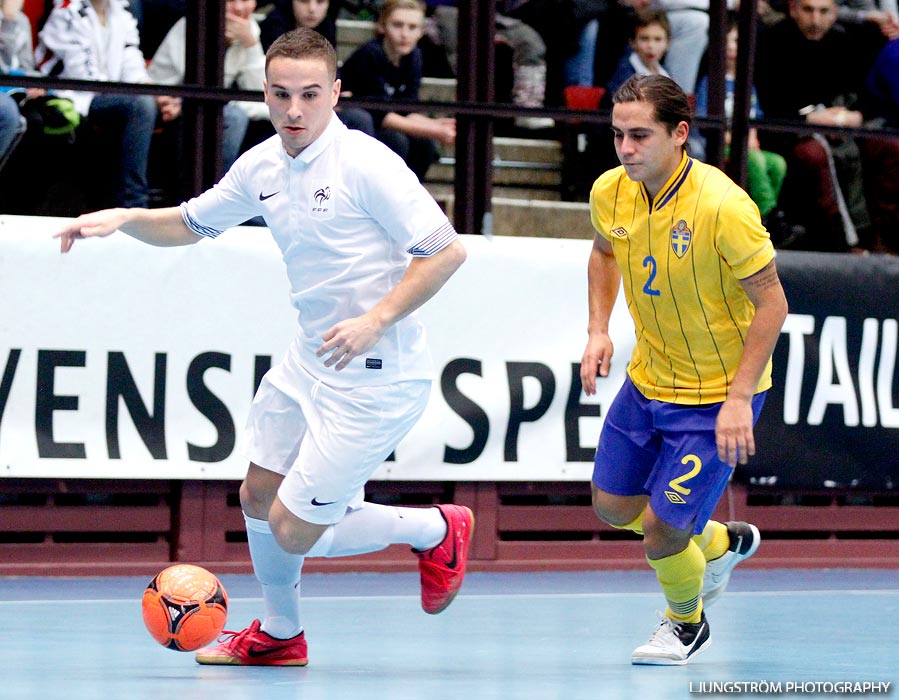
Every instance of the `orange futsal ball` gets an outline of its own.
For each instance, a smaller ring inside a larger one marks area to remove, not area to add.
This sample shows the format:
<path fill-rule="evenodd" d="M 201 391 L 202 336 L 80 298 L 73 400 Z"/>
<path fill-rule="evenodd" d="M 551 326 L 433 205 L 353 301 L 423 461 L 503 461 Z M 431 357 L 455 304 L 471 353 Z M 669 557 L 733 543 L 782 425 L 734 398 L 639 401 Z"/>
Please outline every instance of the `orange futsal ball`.
<path fill-rule="evenodd" d="M 179 564 L 164 569 L 151 580 L 143 593 L 142 610 L 144 623 L 154 639 L 167 648 L 178 651 L 192 651 L 210 644 L 222 633 L 227 615 L 227 594 L 222 584 L 216 576 L 204 568 L 189 564 Z"/>

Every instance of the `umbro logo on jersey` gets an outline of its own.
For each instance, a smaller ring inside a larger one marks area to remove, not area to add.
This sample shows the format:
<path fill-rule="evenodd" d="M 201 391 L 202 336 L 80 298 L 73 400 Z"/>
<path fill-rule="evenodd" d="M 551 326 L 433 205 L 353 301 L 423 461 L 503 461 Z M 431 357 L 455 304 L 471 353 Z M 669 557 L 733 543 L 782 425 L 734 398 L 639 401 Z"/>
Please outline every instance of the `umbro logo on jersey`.
<path fill-rule="evenodd" d="M 279 193 L 279 191 L 275 191 L 275 192 L 268 194 L 263 194 L 261 191 L 259 194 L 259 201 L 264 201 L 274 196 Z"/>
<path fill-rule="evenodd" d="M 626 228 L 622 227 L 616 227 L 611 230 L 611 233 L 621 238 L 625 237 L 628 233 Z"/>

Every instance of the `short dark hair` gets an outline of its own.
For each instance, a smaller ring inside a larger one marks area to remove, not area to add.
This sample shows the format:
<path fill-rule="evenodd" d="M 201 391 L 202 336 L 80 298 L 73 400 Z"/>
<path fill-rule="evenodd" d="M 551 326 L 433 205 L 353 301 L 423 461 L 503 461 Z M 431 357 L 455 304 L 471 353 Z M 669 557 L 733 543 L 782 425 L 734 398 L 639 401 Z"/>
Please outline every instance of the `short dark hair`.
<path fill-rule="evenodd" d="M 634 75 L 618 88 L 612 99 L 613 104 L 633 102 L 645 102 L 651 104 L 654 110 L 656 120 L 668 128 L 668 132 L 672 133 L 680 122 L 686 122 L 688 126 L 692 124 L 692 111 L 687 95 L 675 81 L 668 77 L 655 74 L 650 75 Z"/>
<path fill-rule="evenodd" d="M 337 70 L 337 57 L 333 45 L 324 37 L 314 30 L 302 27 L 287 32 L 278 37 L 271 45 L 266 53 L 266 60 L 265 64 L 266 74 L 270 63 L 275 58 L 282 57 L 299 60 L 306 59 L 318 59 L 325 62 L 332 80 L 336 80 Z"/>
<path fill-rule="evenodd" d="M 635 40 L 638 30 L 654 25 L 661 26 L 670 42 L 671 29 L 669 20 L 665 11 L 659 8 L 647 8 L 636 12 L 633 17 L 633 25 L 631 29 L 631 38 Z"/>

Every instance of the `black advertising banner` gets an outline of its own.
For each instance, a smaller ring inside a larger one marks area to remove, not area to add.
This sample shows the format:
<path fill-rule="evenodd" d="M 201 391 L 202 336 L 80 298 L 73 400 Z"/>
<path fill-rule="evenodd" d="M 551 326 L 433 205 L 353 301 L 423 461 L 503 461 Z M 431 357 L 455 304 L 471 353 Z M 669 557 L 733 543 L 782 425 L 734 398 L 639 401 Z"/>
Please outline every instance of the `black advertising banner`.
<path fill-rule="evenodd" d="M 742 482 L 804 488 L 835 488 L 852 487 L 868 490 L 890 490 L 899 485 L 899 380 L 897 376 L 897 330 L 899 315 L 899 258 L 886 256 L 788 252 L 778 253 L 777 265 L 791 310 L 774 354 L 774 383 L 756 430 L 757 455 L 748 466 L 738 468 L 734 478 Z"/>

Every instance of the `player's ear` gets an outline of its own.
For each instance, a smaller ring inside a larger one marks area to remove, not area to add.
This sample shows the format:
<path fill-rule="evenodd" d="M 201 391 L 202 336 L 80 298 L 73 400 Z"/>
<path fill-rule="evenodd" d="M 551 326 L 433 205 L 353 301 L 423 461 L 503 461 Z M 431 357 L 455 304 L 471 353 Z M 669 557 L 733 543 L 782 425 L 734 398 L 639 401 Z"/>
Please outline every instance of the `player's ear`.
<path fill-rule="evenodd" d="M 683 145 L 687 140 L 690 131 L 690 127 L 688 123 L 681 120 L 675 128 L 674 135 L 678 145 Z"/>

